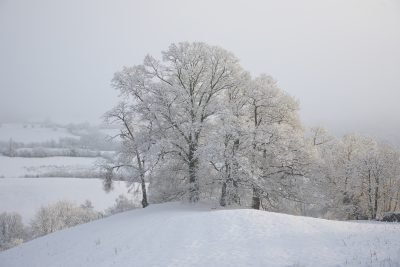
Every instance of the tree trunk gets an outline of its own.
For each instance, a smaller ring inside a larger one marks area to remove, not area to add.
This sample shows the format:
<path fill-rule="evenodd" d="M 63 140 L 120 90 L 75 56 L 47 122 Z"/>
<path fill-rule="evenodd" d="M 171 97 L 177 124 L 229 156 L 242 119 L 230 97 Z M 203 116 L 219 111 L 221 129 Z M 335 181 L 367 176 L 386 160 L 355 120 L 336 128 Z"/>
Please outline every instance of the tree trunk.
<path fill-rule="evenodd" d="M 233 186 L 234 194 L 232 198 L 232 201 L 236 204 L 240 205 L 240 204 L 239 187 L 238 182 L 234 180 L 233 180 L 232 184 Z"/>
<path fill-rule="evenodd" d="M 226 205 L 226 193 L 227 185 L 225 181 L 222 184 L 221 193 L 220 202 L 220 206 L 225 207 Z"/>
<path fill-rule="evenodd" d="M 140 174 L 141 183 L 142 195 L 142 199 L 141 204 L 142 202 L 142 207 L 145 208 L 148 206 L 147 193 L 147 191 L 145 181 L 144 160 L 143 162 L 138 151 L 136 149 L 136 157 Z"/>
<path fill-rule="evenodd" d="M 372 186 L 371 175 L 371 171 L 368 171 L 368 202 L 369 218 L 370 220 L 373 219 L 373 212 L 372 195 Z"/>
<path fill-rule="evenodd" d="M 260 193 L 258 189 L 254 187 L 253 188 L 252 205 L 251 207 L 254 209 L 258 209 L 258 211 L 261 207 L 261 202 Z"/>
<path fill-rule="evenodd" d="M 379 179 L 377 176 L 375 179 L 375 190 L 374 207 L 374 211 L 373 218 L 376 219 L 378 207 L 379 190 Z"/>
<path fill-rule="evenodd" d="M 196 149 L 194 145 L 190 145 L 189 148 L 189 158 L 188 156 L 189 164 L 189 202 L 193 203 L 199 201 L 199 187 L 197 179 L 197 164 L 198 160 L 194 156 Z"/>
<path fill-rule="evenodd" d="M 195 167 L 189 167 L 189 201 L 193 203 L 199 201 L 199 186 L 197 182 L 196 176 Z"/>
<path fill-rule="evenodd" d="M 141 201 L 143 209 L 144 208 L 145 208 L 149 205 L 148 202 L 147 195 L 147 191 L 145 181 L 143 177 L 141 180 L 142 197 L 142 201 Z"/>

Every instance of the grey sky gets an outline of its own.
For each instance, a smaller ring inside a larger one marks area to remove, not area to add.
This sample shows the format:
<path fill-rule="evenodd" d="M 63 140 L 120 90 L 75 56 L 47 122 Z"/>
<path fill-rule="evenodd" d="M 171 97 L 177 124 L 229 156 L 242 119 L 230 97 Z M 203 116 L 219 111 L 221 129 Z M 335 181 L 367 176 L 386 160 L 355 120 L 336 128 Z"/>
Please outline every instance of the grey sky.
<path fill-rule="evenodd" d="M 109 87 L 113 74 L 125 65 L 139 64 L 147 53 L 157 56 L 173 42 L 186 41 L 202 41 L 223 47 L 233 52 L 253 75 L 265 72 L 275 77 L 282 88 L 301 101 L 301 116 L 307 125 L 321 124 L 338 133 L 345 131 L 357 131 L 385 136 L 392 140 L 399 136 L 400 127 L 400 0 L 373 0 L 255 1 L 214 0 L 193 1 L 185 0 L 133 1 L 35 0 L 0 0 L 0 121 L 50 119 L 63 122 L 78 121 L 99 121 L 99 117 L 116 102 L 116 93 Z"/>

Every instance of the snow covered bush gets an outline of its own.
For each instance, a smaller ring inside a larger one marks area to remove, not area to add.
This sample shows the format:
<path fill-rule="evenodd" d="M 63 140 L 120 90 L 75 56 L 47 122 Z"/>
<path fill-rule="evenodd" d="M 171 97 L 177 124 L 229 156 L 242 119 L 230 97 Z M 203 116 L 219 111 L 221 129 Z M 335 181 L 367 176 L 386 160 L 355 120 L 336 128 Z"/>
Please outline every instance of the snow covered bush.
<path fill-rule="evenodd" d="M 31 223 L 32 232 L 34 237 L 38 237 L 66 228 L 74 226 L 79 224 L 86 223 L 101 217 L 99 213 L 93 210 L 92 206 L 87 203 L 81 206 L 75 204 L 67 201 L 60 201 L 56 203 L 45 207 L 41 207 L 35 215 Z"/>
<path fill-rule="evenodd" d="M 132 201 L 127 198 L 127 197 L 123 195 L 119 195 L 119 196 L 115 201 L 115 205 L 106 210 L 106 215 L 111 215 L 122 212 L 138 208 L 140 207 Z"/>
<path fill-rule="evenodd" d="M 0 251 L 3 250 L 8 249 L 15 246 L 20 244 L 27 238 L 27 234 L 20 215 L 16 213 L 0 213 Z"/>

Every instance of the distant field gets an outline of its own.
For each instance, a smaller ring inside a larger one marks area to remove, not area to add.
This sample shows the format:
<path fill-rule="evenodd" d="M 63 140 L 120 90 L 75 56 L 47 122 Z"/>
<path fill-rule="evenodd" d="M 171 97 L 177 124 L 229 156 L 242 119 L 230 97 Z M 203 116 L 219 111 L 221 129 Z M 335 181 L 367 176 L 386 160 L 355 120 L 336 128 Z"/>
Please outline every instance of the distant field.
<path fill-rule="evenodd" d="M 79 137 L 68 132 L 66 128 L 59 128 L 61 127 L 53 128 L 49 128 L 41 127 L 37 124 L 11 124 L 1 124 L 0 131 L 0 141 L 7 142 L 11 139 L 15 142 L 31 143 L 38 142 L 57 141 L 61 138 L 77 138 Z"/>
<path fill-rule="evenodd" d="M 96 161 L 100 158 L 76 157 L 57 157 L 35 158 L 10 157 L 0 156 L 0 177 L 14 178 L 17 177 L 26 177 L 45 176 L 51 173 L 57 174 L 58 173 L 72 174 L 83 173 L 96 172 L 97 169 L 95 165 Z"/>
<path fill-rule="evenodd" d="M 66 200 L 81 204 L 86 200 L 90 200 L 97 211 L 101 211 L 113 205 L 116 198 L 121 194 L 123 194 L 133 198 L 133 194 L 127 194 L 128 189 L 125 182 L 114 182 L 114 190 L 108 193 L 103 190 L 101 179 L 56 178 L 4 178 L 0 180 L 0 212 L 18 212 L 23 218 L 24 222 L 28 223 L 35 213 L 41 206 L 50 204 L 60 200 Z"/>
<path fill-rule="evenodd" d="M 106 193 L 103 189 L 102 181 L 100 177 L 100 171 L 96 164 L 101 158 L 95 155 L 111 155 L 114 151 L 102 151 L 101 146 L 106 134 L 114 134 L 117 130 L 109 129 L 85 128 L 73 127 L 69 130 L 59 126 L 50 127 L 39 124 L 27 123 L 28 124 L 9 123 L 0 125 L 0 142 L 3 142 L 3 152 L 7 152 L 10 143 L 19 143 L 19 147 L 14 148 L 14 156 L 10 157 L 0 154 L 0 212 L 16 212 L 21 214 L 25 223 L 29 223 L 30 219 L 41 206 L 51 204 L 61 200 L 66 200 L 80 204 L 90 199 L 96 211 L 102 211 L 114 205 L 116 197 L 122 194 L 135 201 L 140 195 L 133 190 L 129 193 L 125 182 L 115 182 L 113 191 Z M 53 147 L 60 146 L 59 140 L 63 138 L 72 138 L 78 141 L 83 138 L 83 142 L 76 142 L 73 147 Z M 76 151 L 75 156 L 53 156 L 57 153 L 65 151 Z M 17 157 L 17 152 L 32 152 L 26 157 Z M 44 152 L 41 158 L 33 153 L 40 151 Z M 89 152 L 95 156 L 80 156 Z M 85 145 L 91 145 L 90 149 Z M 96 147 L 97 143 L 101 147 Z"/>

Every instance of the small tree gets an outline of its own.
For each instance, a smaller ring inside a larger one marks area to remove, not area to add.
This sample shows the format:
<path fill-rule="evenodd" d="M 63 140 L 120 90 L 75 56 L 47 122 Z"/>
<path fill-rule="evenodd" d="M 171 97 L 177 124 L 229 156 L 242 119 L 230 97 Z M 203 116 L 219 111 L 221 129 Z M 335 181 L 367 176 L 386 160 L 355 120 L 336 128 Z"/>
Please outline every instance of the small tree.
<path fill-rule="evenodd" d="M 27 234 L 20 215 L 16 213 L 0 213 L 0 250 L 4 250 L 20 244 L 27 238 Z"/>
<path fill-rule="evenodd" d="M 142 202 L 143 209 L 149 205 L 147 190 L 148 178 L 158 161 L 160 153 L 160 149 L 155 149 L 156 145 L 155 139 L 159 137 L 154 128 L 154 118 L 151 116 L 140 115 L 139 110 L 145 107 L 139 104 L 140 108 L 134 105 L 129 105 L 125 102 L 120 102 L 117 106 L 105 114 L 105 121 L 112 124 L 118 124 L 120 127 L 120 133 L 116 135 L 122 141 L 122 145 L 119 150 L 117 156 L 113 162 L 108 161 L 104 166 L 107 172 L 105 184 L 109 189 L 112 183 L 114 170 L 124 169 L 130 173 L 129 183 L 139 182 L 141 186 Z"/>

